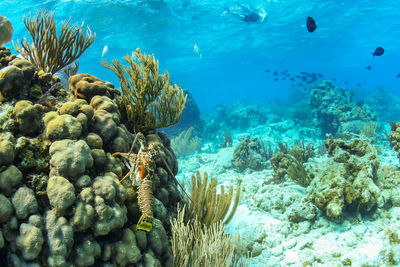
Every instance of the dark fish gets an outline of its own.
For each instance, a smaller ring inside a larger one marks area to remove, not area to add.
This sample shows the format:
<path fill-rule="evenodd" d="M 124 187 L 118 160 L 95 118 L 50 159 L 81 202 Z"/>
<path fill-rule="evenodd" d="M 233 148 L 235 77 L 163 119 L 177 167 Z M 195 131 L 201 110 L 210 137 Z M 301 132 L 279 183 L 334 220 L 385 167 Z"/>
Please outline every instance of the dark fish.
<path fill-rule="evenodd" d="M 321 78 L 323 78 L 323 75 L 320 73 L 318 73 L 318 77 Z"/>
<path fill-rule="evenodd" d="M 315 30 L 317 27 L 315 21 L 312 17 L 307 17 L 307 19 L 306 23 L 307 29 L 310 33 L 315 31 Z"/>
<path fill-rule="evenodd" d="M 372 53 L 374 57 L 375 56 L 380 56 L 384 54 L 384 49 L 381 47 L 377 47 L 374 53 Z"/>
<path fill-rule="evenodd" d="M 348 84 L 348 81 L 345 81 L 345 84 Z"/>
<path fill-rule="evenodd" d="M 295 81 L 295 79 L 294 78 L 290 78 L 291 81 Z M 399 75 L 400 75 L 400 74 L 399 73 Z"/>
<path fill-rule="evenodd" d="M 332 81 L 336 81 L 336 78 L 332 78 Z"/>
<path fill-rule="evenodd" d="M 330 97 L 329 100 L 331 102 L 335 99 L 332 97 Z"/>
<path fill-rule="evenodd" d="M 271 71 L 268 69 L 266 69 L 265 72 L 269 73 Z"/>
<path fill-rule="evenodd" d="M 274 81 L 279 81 L 279 79 L 275 78 Z"/>
<path fill-rule="evenodd" d="M 286 77 L 283 77 L 282 80 L 286 80 Z"/>
<path fill-rule="evenodd" d="M 400 78 L 400 73 L 395 77 Z"/>
<path fill-rule="evenodd" d="M 302 83 L 298 83 L 299 87 L 300 86 L 304 85 Z"/>
<path fill-rule="evenodd" d="M 274 76 L 277 76 L 278 74 L 277 70 L 276 72 L 275 70 L 273 73 Z"/>
<path fill-rule="evenodd" d="M 359 83 L 355 84 L 358 86 L 361 86 L 361 84 Z"/>
<path fill-rule="evenodd" d="M 371 70 L 372 68 L 369 64 L 366 68 L 367 70 Z"/>

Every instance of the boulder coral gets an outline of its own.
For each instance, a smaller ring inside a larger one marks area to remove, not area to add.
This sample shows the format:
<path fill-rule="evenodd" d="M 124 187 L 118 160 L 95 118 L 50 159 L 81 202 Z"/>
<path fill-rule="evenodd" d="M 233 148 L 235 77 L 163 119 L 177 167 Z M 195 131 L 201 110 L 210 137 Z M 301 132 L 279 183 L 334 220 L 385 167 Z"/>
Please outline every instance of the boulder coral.
<path fill-rule="evenodd" d="M 119 182 L 130 170 L 129 162 L 112 154 L 116 152 L 125 153 L 129 151 L 135 137 L 125 112 L 120 104 L 121 97 L 108 82 L 100 81 L 109 89 L 94 92 L 90 90 L 68 95 L 61 84 L 43 96 L 58 80 L 51 74 L 36 70 L 32 75 L 32 65 L 28 62 L 15 59 L 8 49 L 0 46 L 0 73 L 15 72 L 17 76 L 0 75 L 0 127 L 0 245 L 3 257 L 0 262 L 4 266 L 145 266 L 152 263 L 156 266 L 173 266 L 169 229 L 170 223 L 169 219 L 175 215 L 177 204 L 184 201 L 174 177 L 178 171 L 177 160 L 172 150 L 169 137 L 153 129 L 144 134 L 147 143 L 157 148 L 157 154 L 154 158 L 153 191 L 154 215 L 153 228 L 151 232 L 136 231 L 136 223 L 141 215 L 137 194 L 138 188 L 129 179 Z M 138 154 L 139 145 L 134 145 L 132 153 Z M 85 76 L 97 80 L 94 76 Z"/>

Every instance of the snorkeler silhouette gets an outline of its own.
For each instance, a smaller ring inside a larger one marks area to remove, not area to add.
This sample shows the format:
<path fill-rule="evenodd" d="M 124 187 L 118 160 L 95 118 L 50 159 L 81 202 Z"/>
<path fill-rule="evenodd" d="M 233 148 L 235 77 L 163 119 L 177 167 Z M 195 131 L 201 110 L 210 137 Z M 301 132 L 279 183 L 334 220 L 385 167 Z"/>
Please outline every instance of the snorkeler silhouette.
<path fill-rule="evenodd" d="M 223 14 L 231 14 L 236 17 L 247 23 L 262 23 L 265 19 L 267 14 L 263 8 L 257 9 L 252 7 L 248 7 L 243 5 L 238 2 L 237 2 L 235 7 L 231 8 L 226 8 Z"/>

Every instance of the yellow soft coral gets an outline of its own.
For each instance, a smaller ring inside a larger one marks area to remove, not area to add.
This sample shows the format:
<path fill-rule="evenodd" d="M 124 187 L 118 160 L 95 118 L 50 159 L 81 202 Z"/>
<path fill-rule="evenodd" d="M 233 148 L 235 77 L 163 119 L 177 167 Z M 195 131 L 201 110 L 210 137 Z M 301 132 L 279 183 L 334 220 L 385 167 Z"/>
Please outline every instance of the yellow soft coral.
<path fill-rule="evenodd" d="M 152 129 L 168 127 L 177 123 L 180 119 L 186 100 L 183 90 L 175 84 L 171 86 L 169 74 L 166 70 L 163 74 L 159 74 L 159 64 L 153 55 L 147 55 L 137 48 L 135 52 L 135 57 L 128 55 L 123 58 L 128 62 L 128 66 L 124 66 L 121 61 L 113 59 L 110 65 L 106 60 L 101 62 L 103 66 L 111 70 L 118 76 L 123 94 L 122 99 L 122 106 L 126 111 L 129 123 L 134 132 L 141 132 Z"/>

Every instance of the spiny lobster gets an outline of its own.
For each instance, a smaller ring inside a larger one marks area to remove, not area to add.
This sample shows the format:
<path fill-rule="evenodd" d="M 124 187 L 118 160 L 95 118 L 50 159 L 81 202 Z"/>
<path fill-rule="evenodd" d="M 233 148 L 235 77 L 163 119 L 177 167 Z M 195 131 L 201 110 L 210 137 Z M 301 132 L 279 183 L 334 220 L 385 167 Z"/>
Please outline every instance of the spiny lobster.
<path fill-rule="evenodd" d="M 129 176 L 131 176 L 133 186 L 139 181 L 138 192 L 138 203 L 142 214 L 136 227 L 137 230 L 142 230 L 150 232 L 152 228 L 152 223 L 154 219 L 152 201 L 153 196 L 152 187 L 152 180 L 156 166 L 153 158 L 158 154 L 158 147 L 154 144 L 147 145 L 145 137 L 142 133 L 137 133 L 130 152 L 128 153 L 117 152 L 111 155 L 114 156 L 121 156 L 129 161 L 130 165 L 128 166 L 130 170 L 120 181 L 121 182 Z M 137 139 L 141 147 L 140 148 L 137 154 L 131 153 Z"/>

